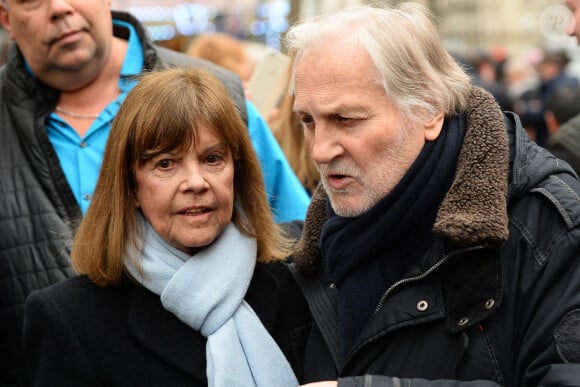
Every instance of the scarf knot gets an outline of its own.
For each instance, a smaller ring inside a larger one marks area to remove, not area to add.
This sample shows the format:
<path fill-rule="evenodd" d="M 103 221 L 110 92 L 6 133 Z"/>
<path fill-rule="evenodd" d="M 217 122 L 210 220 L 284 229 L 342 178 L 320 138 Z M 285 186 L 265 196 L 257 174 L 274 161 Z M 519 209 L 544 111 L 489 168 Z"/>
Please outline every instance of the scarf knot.
<path fill-rule="evenodd" d="M 249 304 L 244 301 L 256 264 L 257 246 L 256 240 L 243 234 L 231 222 L 215 242 L 192 257 L 173 247 L 160 237 L 146 220 L 140 216 L 141 253 L 143 276 L 128 258 L 123 259 L 130 274 L 146 288 L 160 296 L 163 307 L 193 329 L 201 332 L 207 339 L 206 349 L 208 385 L 216 387 L 237 386 L 242 387 L 297 386 L 298 383 L 288 362 Z"/>

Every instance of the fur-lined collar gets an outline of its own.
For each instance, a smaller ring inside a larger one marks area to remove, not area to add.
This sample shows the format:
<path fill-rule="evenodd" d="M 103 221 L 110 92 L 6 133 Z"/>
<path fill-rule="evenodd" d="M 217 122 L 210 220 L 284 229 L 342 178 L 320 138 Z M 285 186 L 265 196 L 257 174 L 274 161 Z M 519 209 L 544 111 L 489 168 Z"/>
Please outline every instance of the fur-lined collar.
<path fill-rule="evenodd" d="M 457 169 L 453 183 L 442 203 L 433 227 L 435 234 L 456 245 L 472 245 L 484 243 L 499 244 L 507 240 L 508 232 L 507 198 L 509 162 L 509 145 L 502 112 L 491 94 L 478 87 L 472 87 L 466 114 L 467 127 L 464 142 L 459 155 Z M 319 245 L 321 229 L 326 219 L 325 203 L 327 195 L 320 183 L 313 196 L 307 214 L 303 232 L 292 258 L 299 269 L 310 272 L 315 271 L 321 259 Z"/>

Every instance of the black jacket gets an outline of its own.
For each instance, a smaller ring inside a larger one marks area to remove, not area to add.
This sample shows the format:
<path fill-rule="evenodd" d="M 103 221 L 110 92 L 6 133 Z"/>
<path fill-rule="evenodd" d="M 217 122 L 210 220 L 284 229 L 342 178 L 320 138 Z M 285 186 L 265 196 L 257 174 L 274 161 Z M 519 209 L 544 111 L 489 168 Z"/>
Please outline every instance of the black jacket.
<path fill-rule="evenodd" d="M 320 232 L 325 220 L 325 193 L 320 187 L 314 195 L 307 215 L 301 240 L 294 256 L 298 279 L 305 292 L 316 322 L 305 339 L 305 381 L 339 380 L 339 386 L 580 386 L 580 231 L 580 183 L 571 168 L 528 139 L 515 114 L 503 115 L 489 94 L 473 87 L 468 108 L 466 135 L 459 158 L 454 182 L 440 208 L 433 228 L 438 239 L 404 277 L 385 292 L 372 318 L 361 332 L 347 358 L 342 359 L 338 348 L 336 303 L 337 289 L 323 263 L 319 248 Z"/>
<path fill-rule="evenodd" d="M 31 381 L 33 386 L 206 386 L 206 339 L 163 308 L 159 296 L 128 280 L 122 286 L 99 288 L 83 275 L 32 293 L 27 302 L 24 334 L 26 354 L 32 373 Z M 283 263 L 257 265 L 245 299 L 252 307 L 293 366 L 298 372 L 302 366 L 299 355 L 293 347 L 291 337 L 294 331 L 306 323 L 308 314 L 307 305 L 291 275 Z"/>
<path fill-rule="evenodd" d="M 15 45 L 10 50 L 7 64 L 0 69 L 0 349 L 0 385 L 26 384 L 22 344 L 23 304 L 29 293 L 65 279 L 73 275 L 69 260 L 72 231 L 80 215 L 80 211 L 45 129 L 45 118 L 53 111 L 59 96 L 59 92 L 46 86 L 35 78 L 24 68 L 22 55 Z M 185 55 L 154 46 L 146 37 L 144 30 L 133 17 L 128 14 L 113 12 L 113 18 L 123 20 L 133 24 L 143 44 L 146 71 L 176 65 L 202 66 L 211 70 L 225 83 L 234 97 L 244 119 L 246 118 L 244 91 L 237 77 L 207 62 L 191 58 Z M 121 37 L 124 32 L 122 28 L 114 32 Z"/>

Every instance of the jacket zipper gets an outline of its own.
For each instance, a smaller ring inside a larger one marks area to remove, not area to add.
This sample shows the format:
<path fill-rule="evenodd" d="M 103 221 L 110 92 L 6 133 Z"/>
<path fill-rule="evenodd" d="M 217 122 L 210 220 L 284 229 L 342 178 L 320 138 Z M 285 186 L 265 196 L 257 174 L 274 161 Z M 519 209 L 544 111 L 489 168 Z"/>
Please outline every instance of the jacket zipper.
<path fill-rule="evenodd" d="M 452 257 L 461 253 L 473 251 L 483 249 L 486 245 L 479 245 L 471 247 L 453 251 L 449 254 L 445 254 L 441 260 L 424 272 L 418 276 L 405 278 L 400 280 L 396 282 L 388 288 L 382 296 L 373 314 L 376 315 L 384 305 L 388 297 L 392 292 L 395 288 L 414 281 L 422 280 Z"/>

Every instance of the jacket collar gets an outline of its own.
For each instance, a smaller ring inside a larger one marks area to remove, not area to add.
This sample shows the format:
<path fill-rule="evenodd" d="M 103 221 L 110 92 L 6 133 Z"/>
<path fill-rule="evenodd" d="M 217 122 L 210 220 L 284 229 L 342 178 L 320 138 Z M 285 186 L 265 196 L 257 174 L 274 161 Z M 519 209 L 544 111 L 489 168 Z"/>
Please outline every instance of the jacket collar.
<path fill-rule="evenodd" d="M 507 200 L 509 164 L 509 146 L 504 117 L 492 95 L 475 85 L 471 90 L 466 114 L 467 120 L 466 136 L 460 152 L 454 181 L 439 210 L 433 229 L 435 233 L 452 245 L 465 246 L 484 244 L 500 245 L 507 240 L 508 232 Z M 321 228 L 326 220 L 325 204 L 327 196 L 320 183 L 314 194 L 306 216 L 304 231 L 293 256 L 296 266 L 302 271 L 311 273 L 317 270 L 321 260 L 319 245 Z"/>
<path fill-rule="evenodd" d="M 153 70 L 157 64 L 158 60 L 155 47 L 152 41 L 148 38 L 145 30 L 141 24 L 134 16 L 129 13 L 117 11 L 112 11 L 112 15 L 113 19 L 123 21 L 132 25 L 136 32 L 139 39 L 142 43 L 143 47 L 144 67 L 145 70 Z M 115 36 L 119 36 L 120 31 L 115 31 Z"/>

